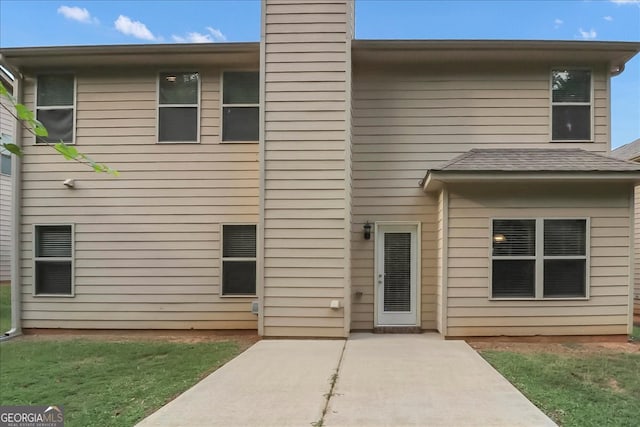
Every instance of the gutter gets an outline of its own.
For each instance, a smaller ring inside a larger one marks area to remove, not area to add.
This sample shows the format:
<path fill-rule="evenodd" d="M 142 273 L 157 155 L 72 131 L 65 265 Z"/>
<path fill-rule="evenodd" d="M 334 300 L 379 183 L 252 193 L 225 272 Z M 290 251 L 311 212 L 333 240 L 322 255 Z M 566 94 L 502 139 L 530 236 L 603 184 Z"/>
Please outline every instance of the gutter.
<path fill-rule="evenodd" d="M 22 335 L 21 317 L 22 313 L 21 306 L 21 276 L 20 271 L 21 249 L 20 241 L 21 217 L 21 157 L 12 154 L 12 166 L 11 183 L 12 199 L 11 222 L 11 245 L 12 249 L 11 266 L 11 329 L 0 336 L 0 342 Z M 22 76 L 20 71 L 8 66 L 0 55 L 0 62 L 14 74 L 15 79 L 13 83 L 13 93 L 18 103 L 22 103 L 23 99 Z M 21 145 L 23 133 L 22 127 L 16 119 L 14 122 L 14 143 Z"/>
<path fill-rule="evenodd" d="M 451 171 L 429 170 L 424 178 L 418 182 L 424 193 L 441 190 L 443 183 L 488 182 L 552 182 L 556 181 L 569 182 L 591 182 L 595 181 L 626 182 L 640 184 L 640 170 L 616 171 Z"/>

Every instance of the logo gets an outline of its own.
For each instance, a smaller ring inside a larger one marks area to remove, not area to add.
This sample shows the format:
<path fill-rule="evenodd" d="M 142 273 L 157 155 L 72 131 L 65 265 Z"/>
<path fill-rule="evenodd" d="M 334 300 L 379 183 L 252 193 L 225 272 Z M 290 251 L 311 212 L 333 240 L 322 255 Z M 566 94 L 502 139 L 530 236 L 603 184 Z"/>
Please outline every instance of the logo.
<path fill-rule="evenodd" d="M 62 406 L 0 406 L 0 427 L 64 427 L 64 414 Z"/>

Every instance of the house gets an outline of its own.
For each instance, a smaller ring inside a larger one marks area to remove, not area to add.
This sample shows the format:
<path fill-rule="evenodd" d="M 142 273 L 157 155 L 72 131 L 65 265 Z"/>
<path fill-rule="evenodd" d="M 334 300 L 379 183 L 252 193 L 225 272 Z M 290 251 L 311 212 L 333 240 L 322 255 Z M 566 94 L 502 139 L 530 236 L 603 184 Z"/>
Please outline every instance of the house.
<path fill-rule="evenodd" d="M 11 160 L 10 153 L 0 147 L 0 284 L 8 283 L 11 278 L 11 208 L 12 204 L 11 177 Z M 6 109 L 0 106 L 0 133 L 2 137 L 2 141 L 11 140 L 14 132 L 14 122 L 13 118 Z M 0 67 L 0 82 L 11 94 L 13 86 L 13 78 L 4 69 Z M 0 103 L 5 106 L 9 105 L 7 99 L 1 98 Z"/>
<path fill-rule="evenodd" d="M 23 328 L 157 329 L 252 329 L 267 337 L 346 337 L 352 330 L 436 330 L 446 337 L 513 335 L 626 335 L 631 329 L 633 187 L 640 179 L 640 165 L 610 157 L 610 81 L 640 49 L 639 43 L 579 41 L 353 40 L 353 2 L 345 0 L 286 1 L 264 0 L 261 43 L 13 48 L 0 50 L 4 63 L 15 71 L 18 97 L 33 108 L 52 136 L 121 171 L 117 179 L 65 160 L 24 131 L 17 136 L 26 152 L 12 175 L 20 181 L 20 249 L 16 265 Z"/>
<path fill-rule="evenodd" d="M 635 203 L 634 207 L 635 211 L 635 231 L 634 244 L 635 248 L 634 269 L 635 294 L 634 305 L 634 312 L 636 315 L 640 315 L 640 256 L 638 255 L 640 250 L 640 188 L 636 187 L 635 192 Z M 617 148 L 612 151 L 610 155 L 616 158 L 630 161 L 640 163 L 640 138 L 630 143 Z"/>

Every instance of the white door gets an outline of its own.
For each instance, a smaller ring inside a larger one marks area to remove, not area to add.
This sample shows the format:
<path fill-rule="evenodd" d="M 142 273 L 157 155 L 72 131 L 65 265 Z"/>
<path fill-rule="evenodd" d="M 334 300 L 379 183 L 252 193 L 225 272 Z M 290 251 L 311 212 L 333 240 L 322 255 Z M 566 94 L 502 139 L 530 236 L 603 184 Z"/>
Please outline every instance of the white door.
<path fill-rule="evenodd" d="M 375 234 L 376 244 L 376 269 L 375 273 L 377 326 L 418 326 L 417 293 L 417 253 L 417 225 L 379 225 Z"/>

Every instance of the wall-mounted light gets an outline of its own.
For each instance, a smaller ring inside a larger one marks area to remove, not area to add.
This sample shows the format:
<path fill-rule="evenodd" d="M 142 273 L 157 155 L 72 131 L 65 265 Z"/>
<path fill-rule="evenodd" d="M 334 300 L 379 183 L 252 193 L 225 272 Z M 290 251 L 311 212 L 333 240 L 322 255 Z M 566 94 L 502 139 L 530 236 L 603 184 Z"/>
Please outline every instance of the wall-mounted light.
<path fill-rule="evenodd" d="M 498 233 L 493 236 L 493 241 L 496 243 L 503 243 L 507 240 L 504 234 L 502 234 Z"/>
<path fill-rule="evenodd" d="M 371 232 L 372 226 L 368 221 L 364 224 L 363 228 L 364 232 L 364 239 L 366 240 L 370 240 L 371 236 Z"/>
<path fill-rule="evenodd" d="M 67 179 L 63 181 L 63 185 L 67 187 L 68 188 L 73 188 L 75 187 L 75 183 L 74 179 Z"/>

